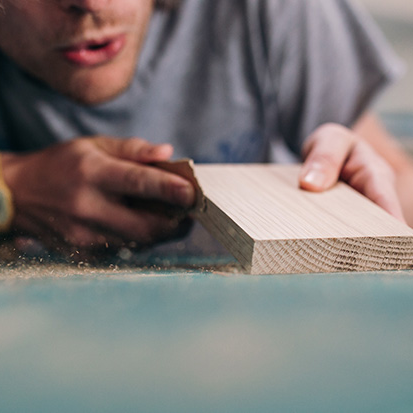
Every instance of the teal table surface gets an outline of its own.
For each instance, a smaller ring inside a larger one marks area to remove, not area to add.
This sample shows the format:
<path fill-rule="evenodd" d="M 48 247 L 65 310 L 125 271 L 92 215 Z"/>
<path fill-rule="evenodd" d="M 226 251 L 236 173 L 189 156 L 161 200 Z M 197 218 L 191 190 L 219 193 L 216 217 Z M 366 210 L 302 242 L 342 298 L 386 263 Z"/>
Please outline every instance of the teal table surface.
<path fill-rule="evenodd" d="M 283 412 L 413 412 L 413 272 L 264 276 L 230 275 L 196 270 L 186 272 L 175 271 L 74 273 L 65 277 L 41 276 L 31 278 L 3 275 L 0 280 L 0 412 Z"/>

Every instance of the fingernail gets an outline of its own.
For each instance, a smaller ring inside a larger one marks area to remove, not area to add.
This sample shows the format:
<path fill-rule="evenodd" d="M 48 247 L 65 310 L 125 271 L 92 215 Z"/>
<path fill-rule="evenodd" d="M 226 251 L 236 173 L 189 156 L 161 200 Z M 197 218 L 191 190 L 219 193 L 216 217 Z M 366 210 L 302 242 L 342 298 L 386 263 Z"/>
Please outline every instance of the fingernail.
<path fill-rule="evenodd" d="M 326 182 L 326 178 L 325 173 L 322 172 L 322 170 L 314 169 L 312 169 L 301 179 L 302 183 L 306 183 L 309 187 L 314 188 L 320 189 L 324 188 L 325 182 Z"/>
<path fill-rule="evenodd" d="M 151 155 L 156 156 L 170 157 L 173 151 L 173 149 L 171 145 L 169 144 L 160 144 L 162 145 L 158 145 L 152 148 L 152 150 L 150 153 Z"/>
<path fill-rule="evenodd" d="M 168 145 L 159 145 L 157 146 L 152 146 L 145 148 L 141 150 L 141 156 L 150 160 L 157 159 L 159 158 L 166 159 L 170 157 L 172 153 L 172 148 Z"/>

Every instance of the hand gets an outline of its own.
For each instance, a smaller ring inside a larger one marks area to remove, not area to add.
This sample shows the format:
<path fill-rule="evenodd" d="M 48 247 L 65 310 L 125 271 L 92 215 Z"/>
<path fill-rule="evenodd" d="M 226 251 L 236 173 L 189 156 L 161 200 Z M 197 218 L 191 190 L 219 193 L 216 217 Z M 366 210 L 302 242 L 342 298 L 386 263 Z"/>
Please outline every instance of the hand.
<path fill-rule="evenodd" d="M 20 233 L 34 235 L 49 247 L 70 247 L 92 249 L 108 246 L 118 248 L 126 242 L 132 241 L 140 245 L 147 245 L 168 238 L 178 230 L 181 222 L 187 216 L 183 212 L 193 204 L 195 197 L 194 188 L 188 181 L 179 176 L 154 168 L 151 163 L 169 160 L 174 149 L 169 145 L 153 145 L 139 138 L 121 139 L 106 137 L 80 138 L 67 143 L 59 144 L 38 152 L 27 154 L 3 154 L 3 171 L 5 180 L 12 190 L 16 211 L 13 228 Z M 180 214 L 167 214 L 169 207 L 180 208 Z M 157 210 L 151 210 L 149 201 L 157 201 Z M 139 207 L 139 200 L 144 206 Z M 158 207 L 163 204 L 164 210 Z"/>
<path fill-rule="evenodd" d="M 402 210 L 396 189 L 395 175 L 393 170 L 388 163 L 373 150 L 369 145 L 350 130 L 337 124 L 327 124 L 318 128 L 309 138 L 303 148 L 303 154 L 305 161 L 300 176 L 300 187 L 310 191 L 323 191 L 328 189 L 341 179 L 380 206 L 395 217 L 404 222 Z"/>

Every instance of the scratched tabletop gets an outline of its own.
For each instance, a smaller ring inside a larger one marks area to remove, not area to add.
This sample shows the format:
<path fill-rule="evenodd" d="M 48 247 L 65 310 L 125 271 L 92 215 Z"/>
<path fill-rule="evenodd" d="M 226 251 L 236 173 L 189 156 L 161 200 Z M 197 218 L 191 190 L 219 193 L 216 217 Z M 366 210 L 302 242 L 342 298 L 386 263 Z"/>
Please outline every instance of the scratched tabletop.
<path fill-rule="evenodd" d="M 247 276 L 223 262 L 211 267 L 164 268 L 160 267 L 126 269 L 110 267 L 97 269 L 39 263 L 22 267 L 3 268 L 0 272 L 0 412 L 242 412 L 413 412 L 413 272 L 405 272 L 264 276 Z"/>

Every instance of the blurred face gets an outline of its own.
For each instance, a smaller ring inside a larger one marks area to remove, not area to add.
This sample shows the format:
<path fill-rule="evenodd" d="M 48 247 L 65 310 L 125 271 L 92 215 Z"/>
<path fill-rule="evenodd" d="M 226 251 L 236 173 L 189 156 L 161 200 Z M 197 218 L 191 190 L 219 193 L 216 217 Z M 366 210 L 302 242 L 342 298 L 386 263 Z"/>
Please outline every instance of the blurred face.
<path fill-rule="evenodd" d="M 0 0 L 0 49 L 27 72 L 56 90 L 84 104 L 97 104 L 111 99 L 128 87 L 132 79 L 153 7 L 153 0 Z"/>

